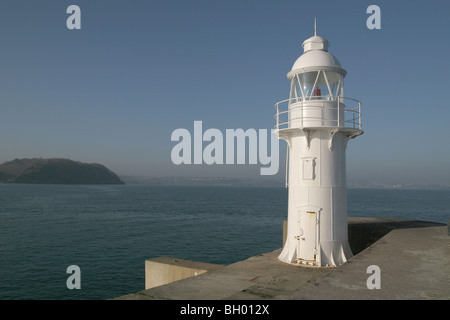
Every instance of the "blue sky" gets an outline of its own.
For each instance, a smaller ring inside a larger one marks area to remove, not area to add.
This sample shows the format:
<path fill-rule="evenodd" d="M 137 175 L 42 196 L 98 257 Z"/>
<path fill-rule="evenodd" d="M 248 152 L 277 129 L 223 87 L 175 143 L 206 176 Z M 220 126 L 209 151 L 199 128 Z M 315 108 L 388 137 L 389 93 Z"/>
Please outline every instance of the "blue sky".
<path fill-rule="evenodd" d="M 190 0 L 119 1 L 109 0 L 37 1 L 1 0 L 0 5 L 0 162 L 25 157 L 61 157 L 86 162 L 100 162 L 119 174 L 258 177 L 260 165 L 196 165 L 174 166 L 169 155 L 175 143 L 170 140 L 171 133 L 178 128 L 193 130 L 193 120 L 202 120 L 204 128 L 232 129 L 239 128 L 271 129 L 274 125 L 274 104 L 289 97 L 289 83 L 285 75 L 302 52 L 301 42 L 313 35 L 314 16 L 318 18 L 318 34 L 331 41 L 329 51 L 337 57 L 348 73 L 345 79 L 345 95 L 362 101 L 364 135 L 350 142 L 347 151 L 347 171 L 349 184 L 450 184 L 450 107 L 447 96 L 450 70 L 449 1 L 340 1 Z M 381 30 L 370 30 L 366 27 L 367 7 L 376 3 L 381 9 Z M 81 30 L 68 30 L 66 7 L 76 3 L 81 9 Z M 284 176 L 284 159 L 285 145 L 283 141 L 280 145 L 280 175 Z"/>

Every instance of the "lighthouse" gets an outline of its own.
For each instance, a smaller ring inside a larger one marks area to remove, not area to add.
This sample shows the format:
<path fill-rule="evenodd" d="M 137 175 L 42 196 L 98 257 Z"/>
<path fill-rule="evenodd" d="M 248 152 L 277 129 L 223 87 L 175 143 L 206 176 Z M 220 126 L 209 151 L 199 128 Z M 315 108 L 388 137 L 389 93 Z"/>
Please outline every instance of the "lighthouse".
<path fill-rule="evenodd" d="M 274 134 L 287 142 L 286 186 L 288 187 L 288 214 L 286 239 L 281 253 L 278 258 L 282 262 L 297 265 L 316 267 L 339 266 L 353 256 L 348 241 L 346 169 L 346 150 L 349 140 L 362 134 L 361 121 L 361 103 L 357 100 L 344 96 L 344 78 L 347 73 L 336 58 L 328 51 L 329 41 L 317 35 L 316 26 L 314 35 L 302 43 L 304 52 L 295 62 L 287 75 L 290 82 L 290 98 L 276 103 L 276 125 Z"/>

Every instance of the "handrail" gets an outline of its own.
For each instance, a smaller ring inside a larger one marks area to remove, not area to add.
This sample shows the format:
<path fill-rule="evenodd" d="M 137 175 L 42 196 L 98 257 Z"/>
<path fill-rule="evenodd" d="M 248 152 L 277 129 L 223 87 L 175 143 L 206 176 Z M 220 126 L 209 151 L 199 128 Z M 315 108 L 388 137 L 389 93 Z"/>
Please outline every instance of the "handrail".
<path fill-rule="evenodd" d="M 275 104 L 275 107 L 285 102 L 287 102 L 297 100 L 296 102 L 300 102 L 319 101 L 336 101 L 340 99 L 351 100 L 355 102 L 360 103 L 360 101 L 353 98 L 338 96 L 314 96 L 308 99 L 304 99 L 300 97 L 295 98 L 291 98 L 280 101 Z M 319 99 L 319 98 L 323 98 L 324 99 Z"/>
<path fill-rule="evenodd" d="M 318 126 L 311 123 L 317 124 L 319 122 L 326 123 L 329 125 L 317 125 L 322 126 L 344 128 L 348 128 L 362 130 L 361 102 L 356 99 L 338 96 L 317 96 L 310 99 L 296 98 L 285 99 L 275 104 L 276 112 L 276 124 L 275 129 L 279 130 L 299 127 Z M 347 101 L 353 104 L 357 103 L 357 106 L 352 105 L 348 107 L 343 103 Z M 315 113 L 320 110 L 320 117 Z M 287 108 L 281 106 L 287 104 Z"/>

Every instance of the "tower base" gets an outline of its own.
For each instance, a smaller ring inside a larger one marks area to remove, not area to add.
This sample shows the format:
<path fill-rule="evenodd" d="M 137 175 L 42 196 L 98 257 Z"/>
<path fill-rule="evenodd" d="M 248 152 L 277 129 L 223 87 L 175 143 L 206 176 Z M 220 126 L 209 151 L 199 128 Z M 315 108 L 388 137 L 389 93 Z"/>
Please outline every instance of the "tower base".
<path fill-rule="evenodd" d="M 332 241 L 322 242 L 316 251 L 320 254 L 315 254 L 313 260 L 302 259 L 297 245 L 298 241 L 291 241 L 291 243 L 286 243 L 282 251 L 278 257 L 278 259 L 282 262 L 294 265 L 310 267 L 336 267 L 341 265 L 348 261 L 353 255 L 347 240 L 342 241 Z"/>

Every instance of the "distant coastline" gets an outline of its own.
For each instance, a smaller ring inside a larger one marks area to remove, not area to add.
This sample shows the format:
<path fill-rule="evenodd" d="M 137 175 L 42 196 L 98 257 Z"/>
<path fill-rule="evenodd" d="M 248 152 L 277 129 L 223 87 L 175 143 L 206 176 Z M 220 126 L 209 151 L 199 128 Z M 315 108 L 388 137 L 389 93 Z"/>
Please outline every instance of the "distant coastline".
<path fill-rule="evenodd" d="M 22 159 L 16 159 L 0 164 L 0 183 L 19 183 L 42 184 L 137 184 L 160 185 L 201 186 L 237 186 L 260 187 L 276 187 L 285 188 L 285 182 L 284 175 L 248 177 L 210 177 L 188 176 L 161 176 L 139 175 L 119 175 L 110 170 L 103 165 L 96 163 L 85 163 L 68 159 L 56 158 L 45 159 L 41 158 L 24 158 Z M 440 184 L 433 184 L 391 183 L 369 182 L 357 183 L 349 181 L 347 185 L 349 189 L 429 189 L 450 190 L 450 185 Z"/>

